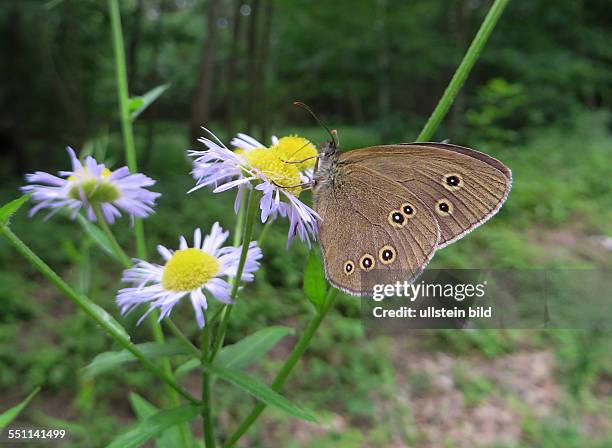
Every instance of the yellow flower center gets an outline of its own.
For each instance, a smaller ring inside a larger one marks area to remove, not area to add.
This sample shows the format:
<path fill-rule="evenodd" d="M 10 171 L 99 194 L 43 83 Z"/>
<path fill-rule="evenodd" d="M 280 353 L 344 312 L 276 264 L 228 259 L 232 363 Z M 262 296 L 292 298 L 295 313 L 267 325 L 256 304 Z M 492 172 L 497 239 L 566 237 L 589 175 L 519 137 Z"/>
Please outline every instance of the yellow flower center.
<path fill-rule="evenodd" d="M 98 203 L 111 202 L 119 198 L 120 194 L 117 188 L 108 182 L 102 181 L 90 175 L 86 168 L 77 175 L 70 175 L 67 180 L 75 183 L 69 191 L 69 197 L 77 200 L 81 200 L 81 190 L 89 202 L 94 203 Z M 101 174 L 102 179 L 106 179 L 112 174 L 108 168 L 104 168 Z"/>
<path fill-rule="evenodd" d="M 193 248 L 183 249 L 175 252 L 170 260 L 165 264 L 162 279 L 162 285 L 166 290 L 175 291 L 190 291 L 204 285 L 219 272 L 219 263 L 216 258 L 199 249 Z"/>
<path fill-rule="evenodd" d="M 301 162 L 295 164 L 298 170 L 302 171 L 308 168 L 313 168 L 315 165 L 315 157 L 318 153 L 314 145 L 308 140 L 304 138 L 296 136 L 287 136 L 279 139 L 278 143 L 270 148 L 274 150 L 279 154 L 279 158 L 282 160 L 295 162 L 299 161 Z M 303 160 L 309 158 L 309 160 Z"/>
<path fill-rule="evenodd" d="M 301 187 L 295 187 L 301 183 L 300 173 L 296 164 L 290 164 L 280 158 L 278 152 L 271 148 L 258 148 L 242 154 L 247 160 L 252 167 L 258 169 L 267 179 L 281 187 L 293 187 L 284 189 L 297 197 L 301 192 Z"/>

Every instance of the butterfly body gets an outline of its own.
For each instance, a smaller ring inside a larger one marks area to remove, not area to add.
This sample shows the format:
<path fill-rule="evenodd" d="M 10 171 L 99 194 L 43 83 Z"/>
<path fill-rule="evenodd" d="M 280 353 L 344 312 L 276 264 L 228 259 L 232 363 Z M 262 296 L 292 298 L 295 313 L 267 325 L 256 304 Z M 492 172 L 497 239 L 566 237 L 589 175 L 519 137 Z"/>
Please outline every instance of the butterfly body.
<path fill-rule="evenodd" d="M 505 200 L 511 187 L 512 178 L 510 170 L 496 159 L 468 148 L 439 143 L 419 143 L 370 147 L 340 154 L 334 142 L 330 142 L 321 150 L 313 184 L 315 208 L 319 216 L 320 239 L 327 278 L 335 286 L 354 295 L 371 295 L 372 283 L 367 281 L 367 274 L 375 274 L 376 282 L 415 281 L 438 249 L 450 244 L 486 221 L 497 212 Z"/>

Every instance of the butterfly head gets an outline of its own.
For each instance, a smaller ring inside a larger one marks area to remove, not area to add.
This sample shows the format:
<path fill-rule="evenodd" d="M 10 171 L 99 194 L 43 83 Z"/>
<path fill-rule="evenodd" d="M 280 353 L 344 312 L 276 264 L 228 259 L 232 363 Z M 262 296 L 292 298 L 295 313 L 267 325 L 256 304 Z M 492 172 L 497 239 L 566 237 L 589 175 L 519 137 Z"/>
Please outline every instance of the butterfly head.
<path fill-rule="evenodd" d="M 338 146 L 336 138 L 332 138 L 332 140 L 328 141 L 321 147 L 315 170 L 314 183 L 313 187 L 314 187 L 315 194 L 320 187 L 325 187 L 333 184 L 336 176 L 339 153 Z"/>
<path fill-rule="evenodd" d="M 324 143 L 320 151 L 319 156 L 324 159 L 331 159 L 335 157 L 337 157 L 338 151 L 338 146 L 335 138 Z"/>

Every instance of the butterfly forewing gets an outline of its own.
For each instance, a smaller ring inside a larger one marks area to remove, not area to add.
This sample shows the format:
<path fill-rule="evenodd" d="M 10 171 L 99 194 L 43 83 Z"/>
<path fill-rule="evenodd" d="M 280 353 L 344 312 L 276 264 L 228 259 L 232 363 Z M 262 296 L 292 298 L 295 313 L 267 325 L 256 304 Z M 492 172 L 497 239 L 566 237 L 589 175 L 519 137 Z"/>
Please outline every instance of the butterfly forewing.
<path fill-rule="evenodd" d="M 371 294 L 372 279 L 376 279 L 376 283 L 393 283 L 397 281 L 413 281 L 422 271 L 433 255 L 440 237 L 440 230 L 432 213 L 418 197 L 401 184 L 364 166 L 351 164 L 339 167 L 336 176 L 315 190 L 315 209 L 321 218 L 319 238 L 323 252 L 327 277 L 334 286 L 352 294 Z"/>
<path fill-rule="evenodd" d="M 486 221 L 497 212 L 505 200 L 511 187 L 512 179 L 510 170 L 499 161 L 485 154 L 463 147 L 438 143 L 416 143 L 411 144 L 380 146 L 362 149 L 345 153 L 340 157 L 339 165 L 345 167 L 355 166 L 366 167 L 382 175 L 399 183 L 418 197 L 431 211 L 439 226 L 441 235 L 438 247 L 444 247 Z"/>

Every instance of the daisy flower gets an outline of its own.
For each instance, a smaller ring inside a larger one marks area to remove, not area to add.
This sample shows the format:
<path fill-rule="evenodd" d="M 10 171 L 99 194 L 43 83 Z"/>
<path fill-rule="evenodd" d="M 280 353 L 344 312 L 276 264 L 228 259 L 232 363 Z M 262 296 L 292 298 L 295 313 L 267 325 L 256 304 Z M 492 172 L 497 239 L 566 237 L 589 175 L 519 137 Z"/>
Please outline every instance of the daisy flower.
<path fill-rule="evenodd" d="M 237 213 L 246 188 L 255 188 L 263 193 L 260 203 L 261 221 L 265 222 L 269 219 L 275 219 L 279 216 L 288 218 L 290 222 L 288 245 L 292 242 L 295 235 L 309 244 L 311 239 L 315 239 L 317 233 L 316 212 L 298 199 L 302 189 L 302 184 L 310 182 L 317 152 L 313 144 L 304 138 L 293 136 L 279 138 L 273 137 L 271 146 L 267 147 L 246 134 L 240 134 L 229 143 L 238 149 L 234 151 L 229 149 L 211 133 L 215 141 L 204 137 L 199 139 L 208 149 L 204 151 L 189 151 L 189 155 L 195 158 L 193 173 L 197 185 L 189 192 L 205 187 L 211 187 L 215 193 L 235 188 L 239 190 L 233 207 Z"/>
<path fill-rule="evenodd" d="M 71 147 L 67 148 L 71 160 L 72 171 L 59 171 L 59 177 L 48 173 L 39 171 L 26 175 L 26 181 L 31 184 L 21 187 L 22 192 L 31 193 L 31 200 L 37 203 L 30 211 L 30 217 L 43 208 L 53 209 L 47 218 L 64 207 L 70 209 L 73 220 L 83 207 L 87 217 L 92 221 L 96 220 L 94 206 L 99 206 L 104 220 L 111 224 L 121 215 L 120 209 L 132 217 L 144 218 L 153 212 L 153 207 L 160 193 L 152 192 L 145 188 L 155 184 L 154 180 L 140 173 L 130 174 L 127 166 L 112 171 L 89 155 L 82 164 Z"/>
<path fill-rule="evenodd" d="M 216 300 L 225 304 L 233 303 L 230 296 L 232 286 L 221 277 L 236 277 L 242 248 L 238 247 L 221 247 L 230 233 L 222 229 L 218 223 L 214 223 L 210 233 L 203 240 L 201 231 L 198 227 L 194 233 L 193 247 L 189 247 L 185 238 L 181 235 L 179 249 L 174 252 L 159 244 L 158 251 L 166 263 L 162 266 L 135 259 L 135 266 L 124 271 L 122 281 L 133 285 L 119 291 L 116 298 L 122 314 L 126 314 L 142 304 L 149 304 L 149 310 L 139 319 L 138 324 L 154 309 L 160 309 L 159 321 L 169 315 L 174 307 L 184 296 L 189 296 L 199 327 L 203 328 L 205 324 L 204 311 L 208 306 L 204 289 Z M 256 242 L 250 242 L 241 280 L 249 282 L 253 280 L 255 272 L 258 268 L 262 253 Z"/>

